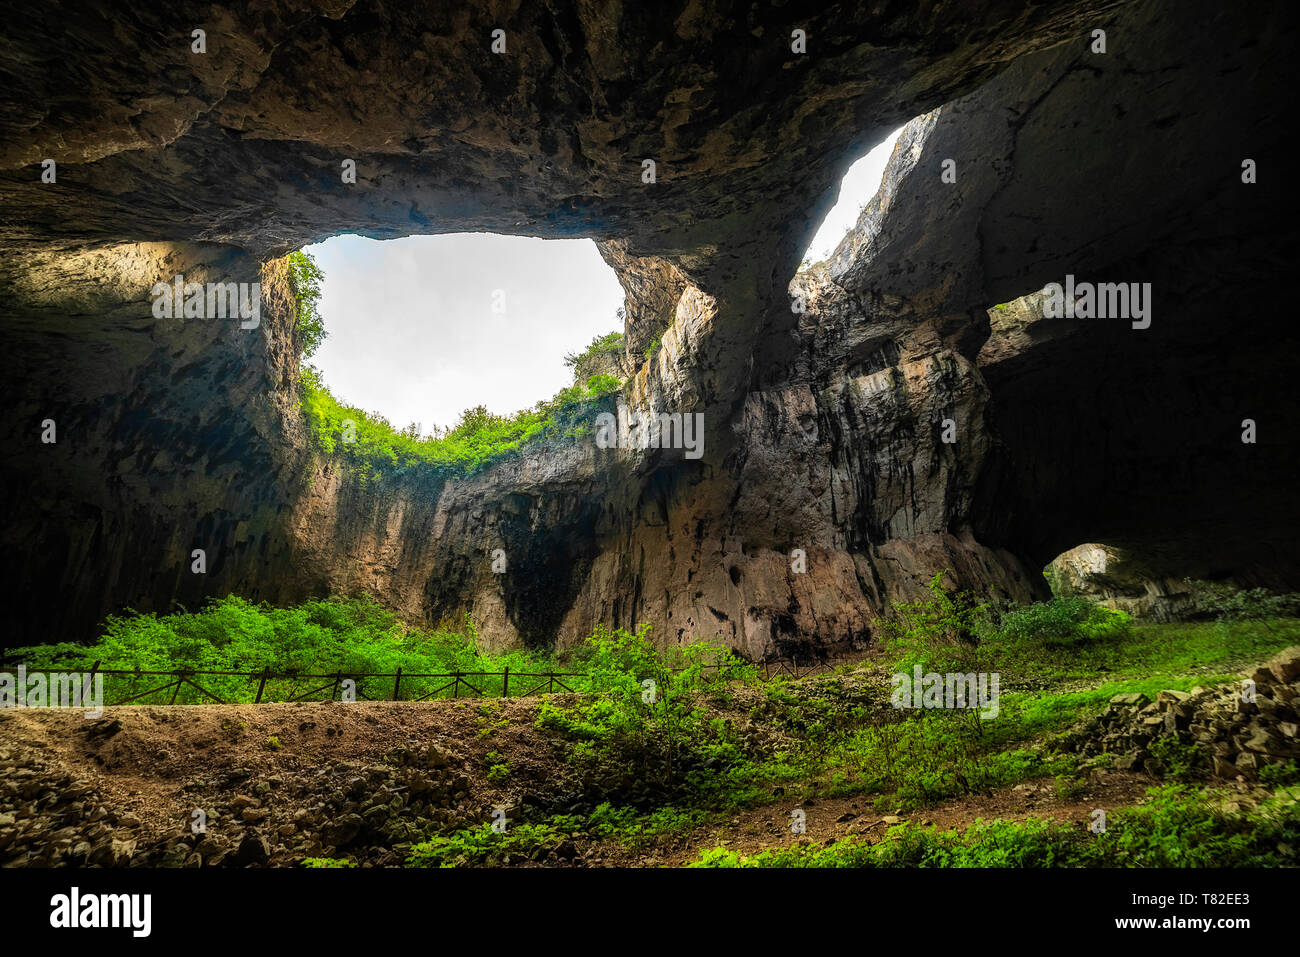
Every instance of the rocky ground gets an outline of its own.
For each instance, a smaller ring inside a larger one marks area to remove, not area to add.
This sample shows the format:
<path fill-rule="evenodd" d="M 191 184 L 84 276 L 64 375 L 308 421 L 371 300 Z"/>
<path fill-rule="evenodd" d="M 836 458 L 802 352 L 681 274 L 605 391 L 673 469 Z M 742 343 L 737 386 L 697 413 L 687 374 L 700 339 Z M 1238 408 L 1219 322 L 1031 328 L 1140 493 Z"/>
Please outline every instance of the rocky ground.
<path fill-rule="evenodd" d="M 567 743 L 536 728 L 538 699 L 511 700 L 118 707 L 91 721 L 77 711 L 26 709 L 0 711 L 0 866 L 210 867 L 294 866 L 311 857 L 347 857 L 361 866 L 399 866 L 418 842 L 490 822 L 494 811 L 504 807 L 510 819 L 575 811 L 604 795 L 570 763 Z M 791 834 L 788 803 L 777 788 L 772 802 L 634 845 L 581 833 L 506 861 L 515 866 L 648 866 L 685 864 L 705 849 L 722 846 L 746 853 L 802 842 L 826 843 L 854 833 L 874 840 L 902 819 L 949 829 L 983 819 L 1053 818 L 1085 827 L 1093 807 L 1119 808 L 1139 801 L 1148 786 L 1169 774 L 1153 744 L 1164 737 L 1199 746 L 1237 807 L 1255 806 L 1267 791 L 1258 781 L 1259 769 L 1298 754 L 1295 707 L 1300 694 L 1299 645 L 1246 672 L 1257 688 L 1254 703 L 1240 701 L 1240 685 L 1162 692 L 1150 703 L 1139 696 L 1120 696 L 1103 714 L 1077 727 L 1056 744 L 1085 756 L 1117 755 L 1108 767 L 1095 767 L 1067 791 L 1048 778 L 949 801 L 911 814 L 883 813 L 865 796 L 799 798 L 808 820 L 806 834 Z M 740 730 L 753 748 L 762 750 L 778 732 L 765 716 L 761 690 L 741 688 L 732 713 L 758 717 Z M 868 671 L 835 678 L 837 701 L 868 701 L 880 693 L 881 675 Z M 826 694 L 803 680 L 789 685 L 799 694 Z"/>
<path fill-rule="evenodd" d="M 1246 677 L 1254 683 L 1253 695 L 1243 683 L 1194 688 L 1189 692 L 1162 689 L 1153 701 L 1138 693 L 1117 695 L 1103 714 L 1088 721 L 1064 739 L 1063 748 L 1088 756 L 1116 754 L 1115 767 L 1122 770 L 1143 770 L 1161 777 L 1168 771 L 1158 754 L 1158 742 L 1167 741 L 1196 746 L 1215 778 L 1256 781 L 1262 768 L 1300 757 L 1300 646 L 1293 646 L 1277 654 L 1265 665 L 1250 671 Z"/>
<path fill-rule="evenodd" d="M 468 702 L 426 704 L 388 703 L 365 704 L 311 703 L 254 706 L 126 707 L 108 709 L 101 720 L 88 721 L 78 712 L 20 710 L 1 713 L 0 852 L 8 865 L 200 866 L 286 864 L 308 857 L 347 853 L 368 864 L 397 864 L 411 844 L 430 835 L 488 821 L 492 804 L 503 796 L 488 794 L 483 776 L 486 736 L 479 734 L 486 718 Z M 532 722 L 506 719 L 519 754 L 527 753 Z M 492 703 L 491 712 L 509 715 L 532 704 Z M 205 832 L 193 831 L 199 810 L 205 815 Z"/>
<path fill-rule="evenodd" d="M 488 720 L 466 703 L 414 704 L 117 707 L 94 723 L 75 713 L 29 710 L 1 712 L 0 857 L 4 866 L 204 867 L 291 866 L 309 857 L 347 856 L 366 866 L 398 866 L 413 842 L 488 821 L 494 807 L 517 805 L 519 795 L 549 775 L 559 789 L 568 776 L 561 750 L 530 727 L 536 705 L 519 701 L 497 706 Z M 593 838 L 562 842 L 540 860 L 519 859 L 516 864 L 650 866 L 688 863 L 705 847 L 724 846 L 749 853 L 785 844 L 831 841 L 850 834 L 878 835 L 905 818 L 925 825 L 962 826 L 979 817 L 1051 817 L 1083 823 L 1099 799 L 1113 806 L 1134 801 L 1150 781 L 1144 775 L 1099 772 L 1088 800 L 1064 800 L 1050 780 L 1028 783 L 906 815 L 877 813 L 864 798 L 802 799 L 808 831 L 798 836 L 789 828 L 789 807 L 778 801 L 635 849 Z M 499 751 L 511 764 L 516 783 L 495 788 L 485 778 L 486 753 Z M 206 834 L 192 831 L 195 810 L 206 813 Z M 203 759 L 184 770 L 194 751 Z"/>

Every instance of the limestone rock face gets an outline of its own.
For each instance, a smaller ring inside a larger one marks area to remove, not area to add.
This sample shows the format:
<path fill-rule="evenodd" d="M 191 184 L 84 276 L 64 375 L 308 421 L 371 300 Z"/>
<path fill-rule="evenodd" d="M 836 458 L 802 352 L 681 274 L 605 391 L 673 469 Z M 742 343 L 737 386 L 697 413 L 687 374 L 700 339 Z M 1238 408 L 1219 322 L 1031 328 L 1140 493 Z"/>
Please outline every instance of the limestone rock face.
<path fill-rule="evenodd" d="M 1300 586 L 1292 476 L 1300 424 L 1291 394 L 1296 333 L 1277 279 L 1296 251 L 1284 200 L 1290 23 L 1280 5 L 1221 10 L 1210 2 L 953 3 L 936 10 L 874 12 L 860 4 L 480 5 L 339 3 L 176 5 L 125 14 L 104 3 L 38 5 L 7 22 L 0 159 L 0 314 L 11 371 L 0 390 L 16 439 L 0 470 L 12 644 L 87 637 L 100 617 L 125 606 L 154 610 L 230 592 L 281 602 L 332 592 L 370 592 L 414 623 L 473 620 L 494 646 L 575 642 L 597 622 L 651 625 L 662 643 L 718 639 L 755 657 L 835 652 L 869 641 L 877 617 L 944 568 L 958 585 L 1020 599 L 1045 596 L 1042 565 L 1080 542 L 1110 542 L 1166 577 L 1228 572 L 1246 583 Z M 298 407 L 298 351 L 282 254 L 345 229 L 380 238 L 468 230 L 594 238 L 627 292 L 623 401 L 633 410 L 704 415 L 703 457 L 656 449 L 597 449 L 590 439 L 530 448 L 471 477 L 367 482 L 311 450 Z M 851 162 L 910 116 L 878 193 L 827 265 L 795 274 L 802 250 Z M 181 272 L 187 281 L 262 282 L 261 323 L 154 318 L 149 290 Z M 1083 280 L 1152 283 L 1153 323 L 1046 318 L 1041 289 L 1071 273 Z M 189 572 L 193 549 L 208 554 L 206 575 Z M 1259 422 L 1256 444 L 1239 440 L 1245 418 Z M 206 29 L 207 53 L 190 52 L 193 29 Z M 1258 183 L 1242 184 L 1242 159 L 1258 164 Z M 57 182 L 41 183 L 41 160 L 57 161 Z M 58 443 L 39 442 L 44 420 L 57 422 Z M 808 53 L 791 52 L 793 31 L 806 31 Z M 492 53 L 492 30 L 505 30 L 506 53 Z M 1106 53 L 1090 49 L 1096 28 L 1107 30 Z M 345 159 L 356 161 L 357 183 L 341 181 Z M 506 551 L 508 571 L 492 571 L 495 548 Z"/>
<path fill-rule="evenodd" d="M 1094 543 L 1088 543 L 1069 550 L 1053 560 L 1045 572 L 1053 581 L 1053 590 L 1056 594 L 1085 597 L 1104 606 L 1127 612 L 1137 618 L 1159 621 L 1171 621 L 1196 615 L 1191 586 L 1184 581 L 1158 577 L 1140 564 L 1129 560 L 1121 550 Z"/>

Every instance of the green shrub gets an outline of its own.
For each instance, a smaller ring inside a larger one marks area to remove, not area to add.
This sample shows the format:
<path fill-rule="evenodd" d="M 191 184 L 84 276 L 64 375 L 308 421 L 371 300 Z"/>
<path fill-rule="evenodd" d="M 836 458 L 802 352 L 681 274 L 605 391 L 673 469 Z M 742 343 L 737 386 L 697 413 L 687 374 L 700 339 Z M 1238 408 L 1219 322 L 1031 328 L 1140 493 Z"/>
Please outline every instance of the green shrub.
<path fill-rule="evenodd" d="M 1191 601 L 1194 611 L 1222 623 L 1283 617 L 1300 614 L 1300 593 L 1276 593 L 1264 588 L 1242 589 L 1230 583 L 1186 580 L 1186 584 L 1193 586 Z"/>
<path fill-rule="evenodd" d="M 1074 800 L 1082 796 L 1086 790 L 1086 783 L 1078 778 L 1071 775 L 1056 775 L 1055 780 L 1055 795 L 1059 801 L 1068 802 Z"/>
<path fill-rule="evenodd" d="M 89 646 L 66 644 L 32 646 L 14 651 L 28 665 L 66 670 L 87 670 L 98 659 L 104 669 L 153 671 L 194 670 L 255 672 L 267 667 L 275 673 L 296 672 L 318 674 L 394 673 L 399 666 L 407 673 L 445 673 L 456 671 L 545 670 L 554 664 L 547 655 L 518 651 L 491 656 L 478 652 L 475 632 L 468 620 L 462 633 L 406 628 L 392 613 L 368 598 L 312 600 L 290 608 L 277 608 L 230 596 L 212 600 L 198 612 L 181 611 L 166 615 L 128 613 L 107 618 L 101 638 Z M 256 696 L 258 679 L 231 675 L 204 675 L 194 680 L 227 703 L 252 702 Z M 104 693 L 110 702 L 164 683 L 159 677 L 107 676 Z M 319 679 L 273 679 L 267 683 L 263 700 L 281 700 L 327 683 Z M 386 698 L 392 695 L 393 678 L 358 680 L 358 697 Z M 402 695 L 407 699 L 426 694 L 446 681 L 438 679 L 403 678 Z M 210 699 L 188 684 L 180 690 L 176 703 L 199 703 Z M 169 691 L 146 701 L 171 700 Z"/>
<path fill-rule="evenodd" d="M 1067 597 L 1030 605 L 1005 613 L 997 629 L 998 637 L 1012 643 L 1038 644 L 1048 647 L 1069 647 L 1083 643 L 1117 638 L 1127 634 L 1132 618 L 1125 612 L 1103 608 L 1082 597 Z"/>
<path fill-rule="evenodd" d="M 587 695 L 576 703 L 562 706 L 548 699 L 540 706 L 537 727 L 577 742 L 570 755 L 586 774 L 612 790 L 625 787 L 641 794 L 647 801 L 706 790 L 724 786 L 722 771 L 744 760 L 732 727 L 711 717 L 703 702 L 731 681 L 757 681 L 757 669 L 725 650 L 698 643 L 663 653 L 651 643 L 648 625 L 634 632 L 597 625 L 580 660 L 586 673 L 579 686 Z"/>
<path fill-rule="evenodd" d="M 1182 742 L 1172 735 L 1159 738 L 1150 745 L 1149 749 L 1151 754 L 1160 764 L 1166 777 L 1175 781 L 1186 781 L 1191 779 L 1196 771 L 1204 766 L 1206 762 L 1205 757 L 1199 748 L 1192 744 Z"/>
<path fill-rule="evenodd" d="M 624 349 L 624 333 L 620 330 L 603 335 L 595 337 L 585 349 L 577 353 L 569 353 L 564 356 L 565 365 L 574 370 L 576 375 L 591 359 L 603 354 L 617 355 L 622 353 Z"/>
<path fill-rule="evenodd" d="M 564 837 L 555 828 L 547 824 L 511 823 L 501 832 L 494 831 L 492 824 L 485 824 L 446 836 L 439 836 L 413 847 L 407 863 L 412 867 L 498 866 L 506 864 L 513 855 L 535 860 L 553 849 Z"/>
<path fill-rule="evenodd" d="M 616 840 L 626 847 L 635 848 L 643 846 L 663 835 L 683 832 L 699 825 L 714 815 L 707 810 L 670 807 L 658 808 L 648 814 L 630 807 L 615 807 L 606 801 L 598 805 L 586 821 L 585 830 L 594 836 Z"/>
<path fill-rule="evenodd" d="M 1259 781 L 1269 787 L 1282 787 L 1291 785 L 1300 784 L 1300 766 L 1296 761 L 1288 759 L 1275 764 L 1264 765 L 1258 770 Z"/>
<path fill-rule="evenodd" d="M 928 584 L 929 595 L 910 602 L 893 602 L 894 618 L 874 622 L 886 639 L 886 650 L 892 655 L 894 668 L 905 673 L 919 664 L 923 669 L 944 672 L 968 670 L 975 663 L 979 632 L 989 610 L 988 603 L 982 603 L 969 591 L 948 589 L 943 585 L 944 571 L 933 575 Z"/>

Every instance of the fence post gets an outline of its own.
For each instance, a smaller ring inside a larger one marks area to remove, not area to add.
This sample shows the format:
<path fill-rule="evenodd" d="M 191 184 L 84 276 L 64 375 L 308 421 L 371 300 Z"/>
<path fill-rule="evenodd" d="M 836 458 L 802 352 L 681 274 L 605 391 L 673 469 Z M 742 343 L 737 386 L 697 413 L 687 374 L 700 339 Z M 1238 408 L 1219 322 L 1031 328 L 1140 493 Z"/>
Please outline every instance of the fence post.
<path fill-rule="evenodd" d="M 453 691 L 453 699 L 458 698 L 458 693 L 461 673 L 457 670 L 454 674 L 455 681 Z"/>
<path fill-rule="evenodd" d="M 264 688 L 269 676 L 269 666 L 264 666 L 256 696 L 255 704 L 260 704 L 263 694 Z"/>
<path fill-rule="evenodd" d="M 766 660 L 763 661 L 764 667 L 765 679 L 770 677 L 770 671 L 769 662 Z"/>
<path fill-rule="evenodd" d="M 338 694 L 339 687 L 341 680 L 341 672 L 336 672 L 331 698 L 331 701 L 335 700 Z"/>
<path fill-rule="evenodd" d="M 90 695 L 93 688 L 95 677 L 101 664 L 101 660 L 96 660 L 89 674 L 83 684 L 80 703 L 86 702 Z"/>
<path fill-rule="evenodd" d="M 510 670 L 508 665 L 504 668 L 503 679 L 503 698 L 509 696 L 508 688 L 509 680 L 509 674 Z"/>
<path fill-rule="evenodd" d="M 402 669 L 399 665 L 397 669 L 396 674 L 393 695 L 393 701 L 400 701 L 400 684 L 402 673 Z"/>
<path fill-rule="evenodd" d="M 799 675 L 798 674 L 798 670 L 797 657 L 792 658 L 793 666 L 793 670 L 794 678 L 797 679 Z"/>
<path fill-rule="evenodd" d="M 169 704 L 174 705 L 183 681 L 183 670 L 179 669 L 175 672 L 177 679 L 174 687 L 172 696 Z"/>

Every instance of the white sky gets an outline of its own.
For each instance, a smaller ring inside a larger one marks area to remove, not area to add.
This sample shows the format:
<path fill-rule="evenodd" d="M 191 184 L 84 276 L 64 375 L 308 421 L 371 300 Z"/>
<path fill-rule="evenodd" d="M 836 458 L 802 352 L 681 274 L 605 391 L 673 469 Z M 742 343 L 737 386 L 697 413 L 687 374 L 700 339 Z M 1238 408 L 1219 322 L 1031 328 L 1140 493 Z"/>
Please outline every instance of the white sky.
<path fill-rule="evenodd" d="M 307 248 L 325 273 L 319 307 L 328 336 L 310 361 L 321 369 L 332 393 L 342 401 L 385 415 L 398 429 L 417 421 L 426 434 L 435 425 L 452 426 L 464 409 L 482 404 L 495 413 L 508 414 L 550 397 L 573 380 L 562 356 L 583 349 L 593 337 L 622 329 L 614 313 L 624 303 L 621 286 L 590 240 L 529 238 L 486 233 L 464 233 L 377 241 L 344 234 Z M 856 221 L 859 211 L 877 190 L 898 131 L 848 169 L 837 202 L 811 242 L 806 258 L 814 262 L 825 259 Z M 504 290 L 505 314 L 493 313 L 494 290 Z"/>
<path fill-rule="evenodd" d="M 856 223 L 862 207 L 866 205 L 879 189 L 885 168 L 902 127 L 894 131 L 878 146 L 854 163 L 846 173 L 842 181 L 838 200 L 811 241 L 804 257 L 814 264 L 827 259 L 835 248 Z"/>
<path fill-rule="evenodd" d="M 427 433 L 435 425 L 452 426 L 464 409 L 482 404 L 495 413 L 508 414 L 549 398 L 573 380 L 563 354 L 581 351 L 596 335 L 622 329 L 615 313 L 624 300 L 623 289 L 590 240 L 549 240 L 484 233 L 464 233 L 381 241 L 342 235 L 307 248 L 325 273 L 319 307 L 328 336 L 312 359 L 336 398 L 386 416 L 398 429 L 414 421 Z M 493 313 L 494 290 L 504 291 L 504 314 Z"/>

